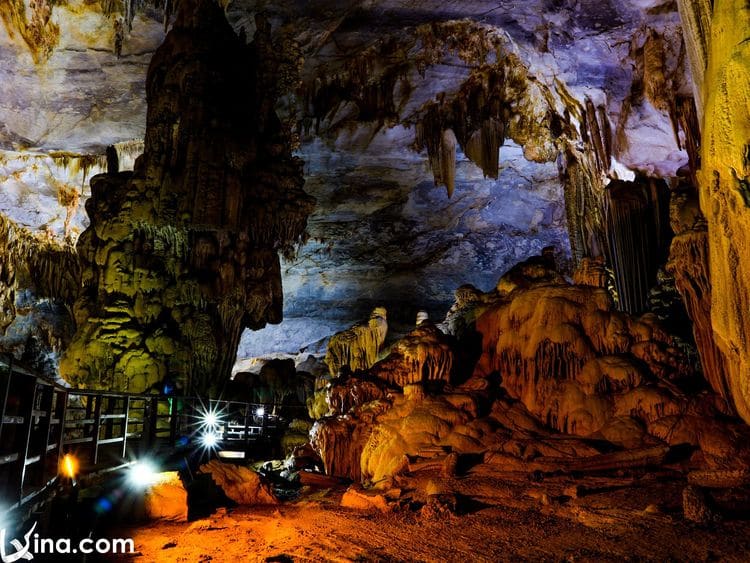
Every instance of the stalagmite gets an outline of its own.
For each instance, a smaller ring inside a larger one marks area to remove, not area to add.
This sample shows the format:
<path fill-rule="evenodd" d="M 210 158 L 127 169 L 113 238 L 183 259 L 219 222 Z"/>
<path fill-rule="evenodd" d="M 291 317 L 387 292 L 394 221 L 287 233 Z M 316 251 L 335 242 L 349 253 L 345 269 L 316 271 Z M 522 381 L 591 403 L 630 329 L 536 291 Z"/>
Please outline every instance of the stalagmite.
<path fill-rule="evenodd" d="M 381 385 L 373 381 L 359 379 L 355 377 L 351 377 L 342 382 L 337 381 L 331 384 L 329 388 L 325 391 L 327 403 L 329 407 L 329 414 L 338 415 L 343 415 L 355 408 L 374 401 L 382 399 L 386 397 L 386 392 Z"/>
<path fill-rule="evenodd" d="M 483 336 L 483 354 L 474 374 L 484 377 L 496 371 L 500 374 L 504 388 L 527 407 L 531 413 L 559 431 L 580 435 L 589 435 L 598 431 L 606 431 L 606 425 L 617 415 L 631 416 L 645 423 L 656 417 L 672 414 L 676 400 L 669 389 L 647 391 L 642 385 L 658 378 L 677 380 L 693 377 L 687 361 L 674 347 L 672 340 L 651 320 L 633 318 L 615 311 L 611 296 L 605 289 L 568 285 L 564 281 L 556 283 L 527 284 L 510 293 L 511 301 L 500 301 L 490 307 L 477 321 L 477 329 Z M 640 365 L 645 365 L 650 373 L 642 374 Z"/>
<path fill-rule="evenodd" d="M 573 280 L 576 285 L 585 285 L 602 288 L 608 288 L 610 284 L 610 274 L 606 268 L 603 257 L 597 258 L 585 258 L 580 262 L 578 267 L 574 273 Z"/>
<path fill-rule="evenodd" d="M 362 450 L 373 429 L 368 425 L 360 424 L 349 415 L 317 421 L 310 432 L 310 442 L 323 461 L 325 471 L 328 476 L 343 477 L 357 481 L 362 480 L 361 463 Z"/>

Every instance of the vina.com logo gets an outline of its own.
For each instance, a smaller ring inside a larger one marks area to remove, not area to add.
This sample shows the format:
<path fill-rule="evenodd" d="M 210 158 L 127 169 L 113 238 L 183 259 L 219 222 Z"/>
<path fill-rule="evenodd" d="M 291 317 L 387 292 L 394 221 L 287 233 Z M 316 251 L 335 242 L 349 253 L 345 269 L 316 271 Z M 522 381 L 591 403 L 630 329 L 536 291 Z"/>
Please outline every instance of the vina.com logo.
<path fill-rule="evenodd" d="M 14 551 L 8 551 L 6 543 L 6 529 L 0 529 L 0 563 L 13 563 L 23 560 L 33 560 L 35 555 L 106 554 L 135 554 L 135 547 L 133 538 L 100 538 L 96 540 L 89 538 L 85 538 L 75 542 L 69 538 L 43 538 L 37 533 L 33 533 L 38 523 L 34 522 L 30 529 L 23 536 L 23 542 L 17 539 L 13 539 L 9 542 Z"/>

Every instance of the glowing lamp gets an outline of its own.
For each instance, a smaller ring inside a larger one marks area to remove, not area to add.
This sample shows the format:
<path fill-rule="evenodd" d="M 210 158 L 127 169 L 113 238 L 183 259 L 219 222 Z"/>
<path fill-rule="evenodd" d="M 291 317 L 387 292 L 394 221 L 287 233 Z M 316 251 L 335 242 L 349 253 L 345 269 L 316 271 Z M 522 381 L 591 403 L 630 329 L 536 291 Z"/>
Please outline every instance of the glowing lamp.
<path fill-rule="evenodd" d="M 203 417 L 203 425 L 209 427 L 213 427 L 217 425 L 219 421 L 216 413 L 212 411 L 207 411 Z"/>
<path fill-rule="evenodd" d="M 204 447 L 208 449 L 211 449 L 216 447 L 219 441 L 219 437 L 216 433 L 212 432 L 207 432 L 201 436 L 201 442 Z"/>
<path fill-rule="evenodd" d="M 221 412 L 213 408 L 204 408 L 199 409 L 199 423 L 201 427 L 207 430 L 212 430 L 218 428 L 223 422 Z"/>
<path fill-rule="evenodd" d="M 156 467 L 151 463 L 147 461 L 140 461 L 130 466 L 128 477 L 129 484 L 135 488 L 144 488 L 155 483 L 158 479 L 158 473 Z"/>
<path fill-rule="evenodd" d="M 265 413 L 265 409 L 262 405 L 261 407 L 258 407 L 255 412 L 255 415 L 259 417 L 263 417 Z"/>
<path fill-rule="evenodd" d="M 78 460 L 74 456 L 70 454 L 66 454 L 61 461 L 60 466 L 60 473 L 71 480 L 75 479 L 78 472 L 79 466 Z"/>

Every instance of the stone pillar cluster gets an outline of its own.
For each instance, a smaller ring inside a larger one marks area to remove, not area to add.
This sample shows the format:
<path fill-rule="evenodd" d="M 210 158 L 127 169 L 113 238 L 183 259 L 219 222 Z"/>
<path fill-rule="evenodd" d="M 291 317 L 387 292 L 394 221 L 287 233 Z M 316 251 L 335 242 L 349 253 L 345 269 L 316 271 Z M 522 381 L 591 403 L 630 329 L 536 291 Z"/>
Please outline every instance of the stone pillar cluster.
<path fill-rule="evenodd" d="M 250 46 L 235 35 L 217 3 L 205 0 L 182 4 L 172 29 L 150 64 L 147 81 L 148 116 L 144 151 L 132 173 L 103 174 L 92 179 L 92 196 L 86 207 L 92 223 L 78 241 L 83 267 L 83 293 L 74 306 L 78 330 L 61 364 L 62 375 L 74 385 L 143 392 L 167 377 L 189 392 L 205 392 L 229 377 L 242 330 L 282 321 L 282 297 L 279 252 L 291 252 L 303 235 L 314 200 L 305 194 L 300 160 L 292 157 L 289 138 L 273 110 L 273 61 L 260 58 L 263 42 L 271 42 L 266 28 L 262 26 Z"/>

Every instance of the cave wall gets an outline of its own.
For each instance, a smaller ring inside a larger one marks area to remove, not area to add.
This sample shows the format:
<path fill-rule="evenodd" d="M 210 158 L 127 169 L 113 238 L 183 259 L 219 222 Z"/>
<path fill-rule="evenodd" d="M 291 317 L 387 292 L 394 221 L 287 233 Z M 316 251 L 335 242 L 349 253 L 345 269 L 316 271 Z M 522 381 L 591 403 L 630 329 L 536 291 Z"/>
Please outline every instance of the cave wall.
<path fill-rule="evenodd" d="M 0 5 L 0 114 L 0 150 L 66 151 L 85 154 L 102 153 L 107 145 L 144 136 L 146 111 L 145 78 L 149 62 L 165 35 L 161 12 L 150 7 L 151 3 L 145 3 L 126 28 L 120 58 L 115 55 L 114 42 L 116 22 L 125 16 L 123 7 L 132 3 L 78 0 L 10 0 Z"/>
<path fill-rule="evenodd" d="M 708 63 L 703 85 L 704 107 L 702 162 L 700 177 L 700 205 L 708 224 L 710 278 L 714 290 L 711 295 L 711 320 L 717 344 L 725 355 L 728 383 L 737 411 L 746 421 L 750 421 L 750 301 L 750 264 L 747 259 L 750 252 L 750 7 L 743 0 L 715 0 L 713 4 L 713 11 L 708 42 Z M 704 38 L 690 37 L 689 41 L 697 42 Z"/>
<path fill-rule="evenodd" d="M 135 172 L 105 173 L 92 178 L 92 196 L 86 204 L 92 225 L 79 238 L 78 248 L 83 264 L 83 293 L 74 306 L 78 330 L 61 363 L 61 374 L 73 384 L 140 392 L 168 376 L 187 391 L 203 393 L 229 377 L 241 331 L 281 320 L 282 298 L 278 251 L 291 252 L 302 236 L 313 200 L 302 191 L 301 163 L 290 156 L 289 141 L 273 111 L 273 76 L 259 54 L 266 37 L 260 30 L 252 47 L 246 46 L 232 31 L 219 7 L 211 0 L 184 4 L 169 34 L 152 59 L 147 80 L 148 113 L 144 152 L 136 163 Z"/>

